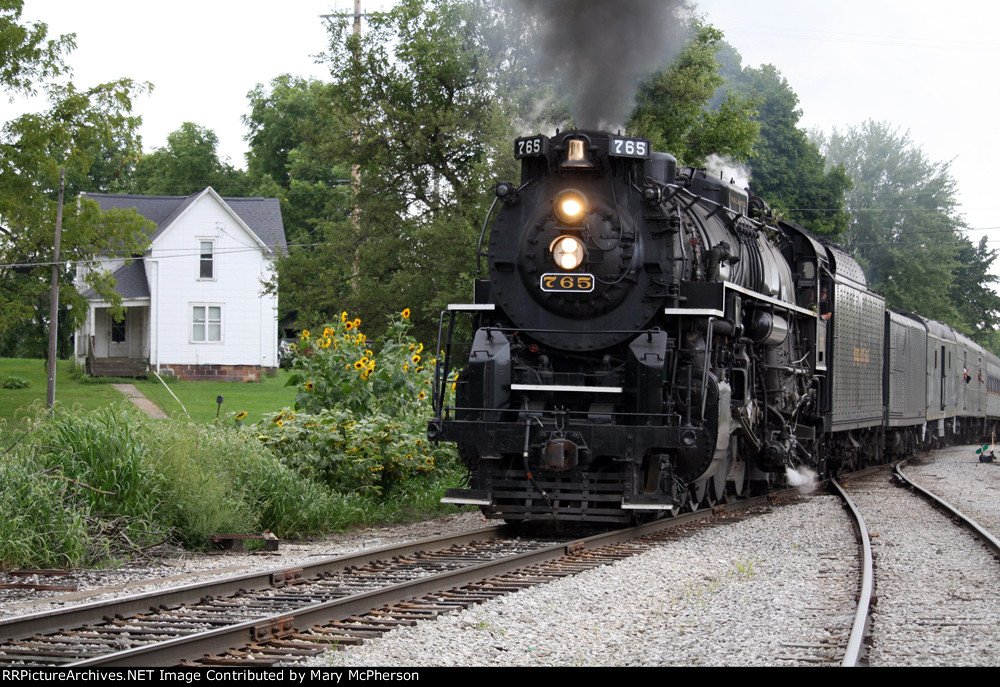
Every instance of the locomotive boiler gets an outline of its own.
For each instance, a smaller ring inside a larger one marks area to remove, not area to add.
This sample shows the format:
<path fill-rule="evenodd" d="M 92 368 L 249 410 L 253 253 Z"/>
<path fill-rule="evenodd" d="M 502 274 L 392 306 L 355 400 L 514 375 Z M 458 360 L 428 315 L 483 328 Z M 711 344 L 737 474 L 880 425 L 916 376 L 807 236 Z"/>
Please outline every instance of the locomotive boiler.
<path fill-rule="evenodd" d="M 429 439 L 456 443 L 468 471 L 467 484 L 449 491 L 445 501 L 478 505 L 487 516 L 511 521 L 540 520 L 623 522 L 703 506 L 782 483 L 787 470 L 807 468 L 822 474 L 883 454 L 885 299 L 869 290 L 862 271 L 849 256 L 793 224 L 772 218 L 765 204 L 737 186 L 702 169 L 680 167 L 672 155 L 651 151 L 647 139 L 578 130 L 516 139 L 513 153 L 521 165 L 520 181 L 496 183 L 495 200 L 481 237 L 473 303 L 451 305 L 442 316 L 442 340 Z M 465 312 L 473 319 L 469 330 L 457 319 Z"/>

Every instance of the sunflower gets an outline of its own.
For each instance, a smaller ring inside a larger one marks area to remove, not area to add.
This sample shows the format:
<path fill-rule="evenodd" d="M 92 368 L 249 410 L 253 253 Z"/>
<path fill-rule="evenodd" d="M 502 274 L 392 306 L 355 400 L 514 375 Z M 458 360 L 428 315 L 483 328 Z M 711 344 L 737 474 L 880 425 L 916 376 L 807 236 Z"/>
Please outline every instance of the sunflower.
<path fill-rule="evenodd" d="M 313 384 L 310 380 L 310 382 L 306 382 L 305 387 L 306 391 L 311 391 L 315 388 Z"/>
<path fill-rule="evenodd" d="M 402 311 L 402 318 L 407 320 L 410 316 L 410 310 L 411 309 L 407 308 Z"/>
<path fill-rule="evenodd" d="M 348 313 L 345 311 L 343 311 L 341 315 L 341 320 L 342 322 L 346 322 L 347 321 Z"/>
<path fill-rule="evenodd" d="M 326 327 L 323 331 L 323 337 L 329 338 L 333 336 L 335 332 L 332 328 L 328 327 Z"/>
<path fill-rule="evenodd" d="M 353 324 L 355 328 L 359 327 L 361 323 L 361 319 L 360 318 L 356 318 L 353 322 Z"/>
<path fill-rule="evenodd" d="M 310 332 L 307 330 L 303 330 L 300 336 L 304 339 L 309 339 L 311 335 L 310 336 Z"/>
<path fill-rule="evenodd" d="M 354 367 L 356 370 L 360 370 L 364 368 L 364 365 L 361 360 L 359 360 L 354 363 Z"/>
<path fill-rule="evenodd" d="M 418 364 L 419 363 L 421 359 L 419 355 L 415 354 L 416 355 L 413 355 L 411 359 L 414 365 Z"/>
<path fill-rule="evenodd" d="M 355 326 L 352 321 L 349 321 L 345 322 L 345 330 L 347 331 L 351 331 L 354 327 Z"/>
<path fill-rule="evenodd" d="M 418 395 L 418 400 L 424 400 L 427 396 L 425 392 L 421 391 Z"/>
<path fill-rule="evenodd" d="M 235 419 L 238 420 L 242 420 L 246 418 L 247 416 L 247 412 L 245 411 L 240 411 L 235 415 Z"/>

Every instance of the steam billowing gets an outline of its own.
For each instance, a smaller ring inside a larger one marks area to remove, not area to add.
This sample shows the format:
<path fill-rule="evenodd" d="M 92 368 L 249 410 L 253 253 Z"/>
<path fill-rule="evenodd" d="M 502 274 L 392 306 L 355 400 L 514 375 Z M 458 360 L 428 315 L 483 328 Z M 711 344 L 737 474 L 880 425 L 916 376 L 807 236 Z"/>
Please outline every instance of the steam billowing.
<path fill-rule="evenodd" d="M 752 171 L 750 167 L 728 156 L 722 156 L 715 154 L 710 154 L 706 160 L 705 165 L 707 173 L 711 176 L 717 177 L 732 183 L 742 189 L 746 189 L 749 185 Z"/>
<path fill-rule="evenodd" d="M 817 473 L 808 467 L 801 466 L 797 468 L 786 467 L 786 478 L 790 486 L 798 488 L 801 494 L 812 494 L 817 485 L 818 479 Z"/>
<path fill-rule="evenodd" d="M 541 22 L 540 52 L 543 63 L 535 67 L 554 71 L 579 128 L 621 128 L 632 109 L 638 85 L 683 48 L 683 23 L 676 14 L 682 0 L 631 0 L 625 1 L 593 0 L 519 0 L 524 9 Z"/>

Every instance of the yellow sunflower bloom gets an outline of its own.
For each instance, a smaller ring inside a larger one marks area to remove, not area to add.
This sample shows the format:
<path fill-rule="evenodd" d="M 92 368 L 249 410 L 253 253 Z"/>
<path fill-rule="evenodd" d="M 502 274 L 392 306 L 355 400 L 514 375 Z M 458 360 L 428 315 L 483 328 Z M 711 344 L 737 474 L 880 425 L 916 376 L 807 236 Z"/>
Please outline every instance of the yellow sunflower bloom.
<path fill-rule="evenodd" d="M 413 355 L 411 359 L 412 361 L 415 365 L 419 363 L 421 359 L 420 356 L 415 354 L 416 355 Z"/>
<path fill-rule="evenodd" d="M 352 321 L 349 321 L 345 322 L 345 330 L 347 331 L 351 331 L 354 327 L 355 326 Z"/>
<path fill-rule="evenodd" d="M 310 332 L 307 330 L 303 330 L 300 336 L 304 339 L 309 339 L 311 335 L 310 336 Z"/>
<path fill-rule="evenodd" d="M 335 332 L 332 328 L 326 327 L 328 328 L 324 328 L 323 335 L 324 337 L 329 338 L 333 336 Z"/>
<path fill-rule="evenodd" d="M 356 318 L 353 322 L 354 327 L 359 327 L 361 323 L 361 319 L 360 318 Z"/>
<path fill-rule="evenodd" d="M 425 392 L 421 391 L 418 395 L 418 399 L 420 400 L 424 400 L 427 396 Z"/>
<path fill-rule="evenodd" d="M 364 366 L 364 364 L 359 360 L 354 363 L 354 368 L 357 370 L 361 370 Z"/>
<path fill-rule="evenodd" d="M 305 385 L 305 390 L 310 391 L 314 389 L 314 386 L 312 382 L 307 382 Z"/>
<path fill-rule="evenodd" d="M 239 411 L 235 416 L 235 420 L 242 420 L 247 417 L 247 412 L 243 411 Z"/>
<path fill-rule="evenodd" d="M 346 322 L 347 321 L 348 313 L 345 311 L 343 311 L 341 316 L 341 320 L 342 322 Z"/>

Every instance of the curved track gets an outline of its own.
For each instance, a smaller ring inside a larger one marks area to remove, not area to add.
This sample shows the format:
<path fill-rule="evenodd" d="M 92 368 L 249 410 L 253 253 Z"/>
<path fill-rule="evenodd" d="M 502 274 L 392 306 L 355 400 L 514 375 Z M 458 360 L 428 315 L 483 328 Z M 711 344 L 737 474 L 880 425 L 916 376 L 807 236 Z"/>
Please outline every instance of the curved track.
<path fill-rule="evenodd" d="M 874 584 L 877 601 L 871 613 L 871 631 L 866 641 L 871 647 L 866 660 L 872 665 L 993 665 L 1000 640 L 995 629 L 1000 621 L 1000 602 L 993 591 L 1000 583 L 1000 569 L 995 558 L 998 550 L 995 537 L 972 523 L 927 490 L 916 485 L 897 467 L 893 480 L 934 503 L 932 507 L 910 497 L 907 492 L 894 487 L 887 475 L 877 474 L 849 481 L 847 489 L 864 514 L 872 539 L 876 572 Z"/>

